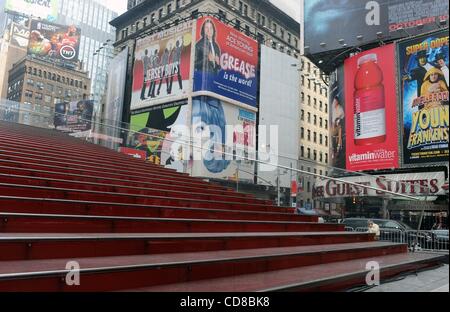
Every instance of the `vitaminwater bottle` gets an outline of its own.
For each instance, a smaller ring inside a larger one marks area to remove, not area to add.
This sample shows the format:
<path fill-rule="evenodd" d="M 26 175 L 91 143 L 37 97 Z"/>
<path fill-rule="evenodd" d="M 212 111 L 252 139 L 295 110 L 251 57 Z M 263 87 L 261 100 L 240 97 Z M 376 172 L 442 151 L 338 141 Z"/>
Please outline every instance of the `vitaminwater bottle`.
<path fill-rule="evenodd" d="M 354 137 L 355 145 L 369 145 L 386 142 L 386 121 L 385 98 L 385 94 L 383 82 L 383 74 L 377 63 L 377 54 L 368 54 L 358 59 L 358 70 L 355 79 L 354 108 Z"/>

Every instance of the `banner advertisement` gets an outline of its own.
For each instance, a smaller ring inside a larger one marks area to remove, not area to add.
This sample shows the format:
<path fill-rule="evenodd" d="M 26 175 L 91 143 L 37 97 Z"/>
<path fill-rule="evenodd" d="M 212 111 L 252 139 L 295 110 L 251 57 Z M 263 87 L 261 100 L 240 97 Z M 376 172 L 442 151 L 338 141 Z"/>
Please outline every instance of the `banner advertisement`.
<path fill-rule="evenodd" d="M 440 21 L 448 22 L 449 2 L 440 0 L 386 0 L 382 1 L 360 0 L 304 0 L 304 22 L 305 45 L 309 49 L 306 54 L 326 53 L 334 50 L 347 49 L 353 46 L 359 46 L 378 41 L 383 38 L 396 39 L 423 34 L 440 28 Z"/>
<path fill-rule="evenodd" d="M 79 101 L 75 101 L 71 102 L 59 103 L 55 105 L 55 109 L 54 124 L 57 130 L 73 132 L 83 132 L 91 130 L 94 105 L 94 102 L 91 100 L 83 100 Z"/>
<path fill-rule="evenodd" d="M 399 168 L 397 112 L 395 61 L 395 48 L 392 44 L 361 53 L 346 60 L 344 66 L 345 85 L 346 145 L 346 170 L 357 171 Z"/>
<path fill-rule="evenodd" d="M 181 101 L 166 104 L 156 105 L 139 111 L 135 111 L 131 117 L 131 130 L 138 132 L 134 134 L 128 148 L 134 149 L 138 151 L 145 152 L 145 159 L 150 162 L 183 172 L 184 172 L 186 163 L 185 161 L 189 159 L 189 145 L 182 143 L 189 142 L 189 138 L 186 138 L 186 131 L 189 136 L 188 127 L 189 113 L 187 101 Z"/>
<path fill-rule="evenodd" d="M 28 0 L 6 0 L 5 11 L 14 12 L 25 15 L 30 16 L 41 18 L 51 22 L 56 20 L 58 16 L 58 10 L 59 0 L 37 0 L 32 1 Z"/>
<path fill-rule="evenodd" d="M 107 90 L 106 105 L 104 109 L 105 113 L 105 118 L 107 119 L 107 123 L 113 126 L 119 126 L 122 120 L 123 103 L 124 99 L 126 78 L 127 71 L 128 55 L 128 45 L 124 50 L 117 55 L 110 63 L 110 69 L 108 75 L 108 85 Z"/>
<path fill-rule="evenodd" d="M 416 197 L 434 196 L 445 195 L 445 172 L 423 172 L 421 173 L 389 174 L 378 177 L 362 176 L 339 178 L 345 182 L 330 180 L 317 181 L 314 187 L 313 195 L 316 199 L 325 198 L 360 197 L 374 197 L 385 196 L 390 197 L 395 196 L 384 192 L 383 190 Z M 380 189 L 380 191 L 375 190 L 364 187 L 346 183 L 344 182 L 355 183 Z"/>
<path fill-rule="evenodd" d="M 196 146 L 202 146 L 204 150 L 194 151 L 193 175 L 197 176 L 221 179 L 236 180 L 236 179 L 253 181 L 254 173 L 254 163 L 240 158 L 233 159 L 233 155 L 237 154 L 243 157 L 251 156 L 250 153 L 256 150 L 256 114 L 227 103 L 221 101 L 211 97 L 201 96 L 193 99 L 192 110 L 192 130 Z M 196 157 L 200 152 L 202 156 L 201 161 Z"/>
<path fill-rule="evenodd" d="M 190 81 L 190 70 L 192 39 L 193 25 L 193 20 L 174 27 L 138 40 L 136 46 L 135 58 L 133 72 L 133 89 L 131 103 L 131 109 L 134 110 L 169 101 L 172 101 L 186 97 L 191 88 Z"/>
<path fill-rule="evenodd" d="M 28 55 L 48 61 L 53 62 L 71 63 L 75 64 L 78 60 L 79 47 L 80 43 L 81 29 L 73 25 L 69 26 L 60 25 L 38 20 L 31 20 L 30 37 L 28 48 Z"/>
<path fill-rule="evenodd" d="M 11 33 L 10 38 L 10 45 L 11 45 L 22 48 L 27 48 L 29 43 L 30 32 L 29 27 L 16 23 L 13 22 L 11 25 L 11 30 L 10 28 Z"/>
<path fill-rule="evenodd" d="M 194 91 L 206 91 L 255 107 L 257 106 L 257 88 L 258 43 L 254 40 L 231 27 L 226 25 L 213 17 L 204 17 L 197 20 L 195 52 Z"/>
<path fill-rule="evenodd" d="M 401 97 L 403 112 L 402 130 L 403 134 L 403 159 L 405 165 L 442 162 L 448 162 L 449 156 L 449 75 L 449 35 L 447 30 L 398 43 L 398 48 L 401 84 Z"/>
<path fill-rule="evenodd" d="M 330 143 L 329 145 L 330 149 L 329 153 L 330 157 L 330 166 L 333 167 L 344 169 L 346 168 L 346 137 L 345 98 L 344 66 L 340 66 L 335 72 L 331 74 L 330 81 L 329 104 L 330 135 Z"/>

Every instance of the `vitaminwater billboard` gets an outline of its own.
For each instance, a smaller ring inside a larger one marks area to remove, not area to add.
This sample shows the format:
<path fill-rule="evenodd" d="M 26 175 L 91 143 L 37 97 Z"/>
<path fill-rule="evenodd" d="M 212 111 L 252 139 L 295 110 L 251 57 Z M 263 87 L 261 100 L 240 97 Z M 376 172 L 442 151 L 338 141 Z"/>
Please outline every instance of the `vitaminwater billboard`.
<path fill-rule="evenodd" d="M 194 92 L 209 93 L 213 96 L 219 96 L 255 107 L 257 106 L 257 88 L 258 43 L 254 40 L 231 27 L 224 24 L 211 16 L 198 19 L 197 24 L 195 54 Z"/>
<path fill-rule="evenodd" d="M 403 112 L 403 145 L 403 159 L 405 165 L 425 163 L 448 162 L 449 152 L 449 94 L 448 90 L 449 84 L 449 36 L 448 30 L 404 41 L 399 43 L 398 48 L 400 70 L 399 75 L 401 86 L 401 97 Z"/>
<path fill-rule="evenodd" d="M 396 88 L 395 57 L 395 46 L 391 44 L 364 52 L 345 60 L 345 84 L 346 146 L 346 170 L 357 171 L 398 168 L 399 164 Z"/>

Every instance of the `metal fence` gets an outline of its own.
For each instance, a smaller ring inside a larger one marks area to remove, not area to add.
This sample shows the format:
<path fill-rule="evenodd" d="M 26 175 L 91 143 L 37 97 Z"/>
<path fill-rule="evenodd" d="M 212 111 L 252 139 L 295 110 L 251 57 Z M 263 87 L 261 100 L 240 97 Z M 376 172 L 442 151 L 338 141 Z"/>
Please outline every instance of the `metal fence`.
<path fill-rule="evenodd" d="M 386 241 L 407 244 L 410 250 L 419 251 L 421 250 L 426 251 L 449 251 L 449 234 L 448 230 L 425 231 L 392 229 L 384 228 L 380 228 L 380 234 L 379 241 Z M 346 227 L 345 230 L 351 232 L 368 232 L 368 228 L 358 228 Z"/>

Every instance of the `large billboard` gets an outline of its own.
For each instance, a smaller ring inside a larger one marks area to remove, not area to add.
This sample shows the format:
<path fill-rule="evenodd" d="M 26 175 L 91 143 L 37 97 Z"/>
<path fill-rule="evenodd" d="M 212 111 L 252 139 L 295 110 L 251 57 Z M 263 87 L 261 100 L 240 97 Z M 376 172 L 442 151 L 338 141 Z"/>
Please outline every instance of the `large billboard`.
<path fill-rule="evenodd" d="M 235 29 L 222 23 L 217 19 L 208 16 L 197 20 L 195 51 L 194 74 L 194 92 L 203 91 L 217 95 L 242 103 L 256 107 L 257 105 L 257 88 L 258 43 L 254 40 Z"/>
<path fill-rule="evenodd" d="M 357 171 L 398 168 L 399 164 L 398 141 L 398 126 L 396 92 L 395 46 L 391 44 L 364 52 L 345 60 L 345 90 L 346 156 L 346 170 Z"/>
<path fill-rule="evenodd" d="M 138 40 L 136 46 L 133 74 L 133 87 L 131 103 L 131 110 L 139 109 L 165 102 L 178 100 L 184 97 L 191 91 L 190 78 L 191 73 L 190 68 L 193 25 L 194 21 L 190 21 Z"/>
<path fill-rule="evenodd" d="M 449 35 L 447 30 L 400 42 L 398 48 L 401 84 L 401 97 L 403 112 L 402 130 L 403 134 L 403 159 L 405 165 L 409 165 L 425 163 L 448 162 L 449 152 L 449 71 L 448 67 L 449 61 Z"/>
<path fill-rule="evenodd" d="M 11 45 L 21 48 L 27 48 L 29 43 L 30 32 L 29 27 L 16 23 L 12 22 L 14 23 L 11 23 L 10 35 L 10 39 L 9 40 Z"/>
<path fill-rule="evenodd" d="M 345 85 L 344 66 L 339 66 L 330 76 L 329 109 L 330 133 L 329 151 L 330 159 L 329 157 L 330 166 L 343 169 L 346 167 L 346 143 L 347 139 L 346 135 L 345 100 Z"/>
<path fill-rule="evenodd" d="M 252 112 L 208 96 L 193 97 L 192 110 L 192 129 L 194 146 L 201 146 L 202 149 L 194 149 L 193 154 L 194 162 L 192 172 L 194 176 L 233 180 L 244 180 L 253 181 L 255 166 L 254 162 L 242 159 L 241 157 L 249 158 L 254 157 L 254 152 L 256 149 L 256 114 Z M 235 161 L 233 155 L 241 155 L 235 160 L 242 160 L 237 168 L 238 162 Z"/>
<path fill-rule="evenodd" d="M 59 0 L 6 0 L 5 9 L 6 11 L 13 12 L 30 16 L 36 17 L 50 21 L 55 21 L 58 16 L 58 8 Z"/>
<path fill-rule="evenodd" d="M 185 141 L 190 141 L 183 136 L 189 135 L 189 131 L 185 130 L 189 123 L 189 112 L 186 100 L 177 102 L 156 105 L 140 110 L 134 111 L 131 117 L 131 130 L 136 132 L 129 142 L 128 146 L 135 154 L 143 154 L 145 159 L 150 162 L 183 172 L 186 169 L 183 161 L 188 159 L 189 155 L 189 144 L 181 144 Z"/>
<path fill-rule="evenodd" d="M 55 109 L 54 124 L 57 130 L 73 132 L 81 132 L 90 131 L 92 126 L 92 118 L 93 114 L 94 102 L 90 100 L 82 100 L 78 101 L 59 103 L 55 105 Z"/>
<path fill-rule="evenodd" d="M 105 117 L 109 125 L 119 126 L 122 119 L 122 115 L 124 98 L 126 79 L 128 59 L 128 54 L 129 50 L 127 46 L 123 51 L 118 54 L 110 63 L 110 68 L 108 74 L 108 84 L 105 110 Z"/>
<path fill-rule="evenodd" d="M 30 37 L 28 48 L 28 54 L 34 57 L 46 60 L 51 62 L 68 63 L 75 63 L 78 61 L 78 57 L 81 33 L 81 29 L 73 25 L 68 26 L 60 25 L 38 20 L 31 20 Z"/>
<path fill-rule="evenodd" d="M 440 21 L 448 21 L 449 1 L 435 0 L 385 0 L 381 1 L 357 0 L 304 0 L 304 25 L 305 47 L 309 47 L 305 54 L 311 54 L 322 53 L 355 46 L 359 46 L 384 39 L 393 39 L 406 37 L 431 31 L 439 28 Z"/>

